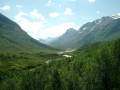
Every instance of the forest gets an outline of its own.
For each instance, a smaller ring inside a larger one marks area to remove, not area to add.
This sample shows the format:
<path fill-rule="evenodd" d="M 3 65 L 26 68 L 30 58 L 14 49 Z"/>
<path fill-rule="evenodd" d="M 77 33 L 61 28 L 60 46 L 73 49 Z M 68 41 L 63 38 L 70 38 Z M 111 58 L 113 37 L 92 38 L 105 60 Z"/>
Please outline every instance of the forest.
<path fill-rule="evenodd" d="M 120 90 L 120 39 L 104 42 L 99 42 L 89 45 L 84 46 L 73 52 L 67 54 L 71 55 L 73 57 L 68 58 L 61 55 L 59 55 L 55 53 L 46 53 L 38 52 L 40 53 L 25 52 L 21 52 L 17 53 L 13 52 L 8 52 L 0 53 L 0 90 Z M 49 62 L 45 61 L 49 60 Z"/>

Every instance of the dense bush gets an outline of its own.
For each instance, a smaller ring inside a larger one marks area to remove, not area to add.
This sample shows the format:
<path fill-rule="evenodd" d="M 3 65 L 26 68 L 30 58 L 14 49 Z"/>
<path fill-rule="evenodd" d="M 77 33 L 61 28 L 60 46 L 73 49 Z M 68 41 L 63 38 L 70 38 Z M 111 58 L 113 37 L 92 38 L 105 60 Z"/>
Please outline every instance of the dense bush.
<path fill-rule="evenodd" d="M 47 64 L 45 63 L 42 64 L 36 68 L 34 66 L 32 69 L 15 71 L 8 71 L 4 73 L 2 72 L 0 72 L 0 90 L 120 90 L 120 41 L 118 38 L 118 40 L 110 42 L 105 42 L 97 44 L 92 45 L 84 48 L 85 49 L 80 49 L 71 54 L 75 57 L 71 60 L 66 58 L 55 57 L 56 61 L 53 60 L 53 61 Z M 4 58 L 10 58 L 8 57 L 0 55 L 0 57 Z M 54 59 L 53 53 L 52 55 L 52 59 Z M 38 55 L 37 53 L 36 55 L 40 57 L 39 53 Z M 17 56 L 12 56 L 11 58 L 15 57 Z M 49 59 L 47 56 L 46 54 L 46 58 Z M 45 57 L 43 54 L 42 57 Z"/>

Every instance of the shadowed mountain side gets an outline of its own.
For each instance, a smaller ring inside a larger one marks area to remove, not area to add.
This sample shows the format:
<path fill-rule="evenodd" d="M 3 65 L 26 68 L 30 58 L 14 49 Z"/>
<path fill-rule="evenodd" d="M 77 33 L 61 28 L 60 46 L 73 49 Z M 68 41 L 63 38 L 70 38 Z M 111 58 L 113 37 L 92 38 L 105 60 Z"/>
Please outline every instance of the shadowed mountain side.
<path fill-rule="evenodd" d="M 92 22 L 89 22 L 83 25 L 79 30 L 69 29 L 68 28 L 67 32 L 55 40 L 54 40 L 50 43 L 49 44 L 54 47 L 59 48 L 65 49 L 72 48 L 79 48 L 81 46 L 88 44 L 90 44 L 101 41 L 110 40 L 116 38 L 120 36 L 120 18 L 116 18 L 118 19 L 111 17 L 110 17 L 106 16 L 108 17 L 103 17 Z"/>
<path fill-rule="evenodd" d="M 5 16 L 1 14 L 0 15 L 0 50 L 8 51 L 11 50 L 34 50 L 32 49 L 36 50 L 34 49 L 39 50 L 43 50 L 52 49 L 52 48 L 44 44 L 43 44 L 32 38 L 24 31 L 18 26 L 20 25 L 18 25 L 14 22 L 9 19 Z"/>

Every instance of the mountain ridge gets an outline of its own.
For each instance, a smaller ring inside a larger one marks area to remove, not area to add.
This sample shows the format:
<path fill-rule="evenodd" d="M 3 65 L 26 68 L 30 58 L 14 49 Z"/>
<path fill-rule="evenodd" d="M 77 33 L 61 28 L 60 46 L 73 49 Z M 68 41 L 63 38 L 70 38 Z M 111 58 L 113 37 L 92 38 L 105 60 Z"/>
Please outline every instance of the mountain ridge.
<path fill-rule="evenodd" d="M 81 46 L 88 44 L 93 44 L 91 43 L 102 41 L 109 40 L 119 37 L 120 33 L 120 18 L 116 19 L 113 18 L 109 16 L 105 16 L 101 18 L 85 24 L 78 30 L 75 31 L 77 31 L 76 33 L 78 34 L 75 34 L 68 32 L 68 30 L 61 36 L 57 39 L 53 41 L 53 42 L 48 45 L 53 46 L 57 48 L 67 49 L 68 48 L 79 48 Z M 70 35 L 67 34 L 71 34 L 71 37 L 70 38 L 66 37 Z M 73 37 L 74 37 L 74 39 L 69 39 Z"/>
<path fill-rule="evenodd" d="M 0 45 L 0 49 L 3 50 L 9 49 L 6 51 L 10 50 L 14 50 L 14 49 L 18 50 L 22 50 L 27 49 L 27 50 L 32 49 L 48 49 L 52 48 L 48 46 L 39 42 L 31 37 L 23 30 L 22 30 L 20 26 L 13 21 L 8 18 L 2 14 L 0 12 L 0 43 L 1 41 Z"/>

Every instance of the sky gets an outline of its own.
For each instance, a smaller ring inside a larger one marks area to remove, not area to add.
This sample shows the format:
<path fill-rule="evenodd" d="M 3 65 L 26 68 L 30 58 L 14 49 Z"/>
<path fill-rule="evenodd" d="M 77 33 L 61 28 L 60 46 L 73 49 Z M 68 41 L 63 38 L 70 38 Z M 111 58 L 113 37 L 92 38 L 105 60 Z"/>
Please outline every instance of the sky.
<path fill-rule="evenodd" d="M 4 14 L 6 16 L 20 25 L 22 29 L 28 33 L 31 36 L 36 39 L 44 39 L 58 37 L 64 33 L 65 33 L 67 29 L 72 28 L 74 28 L 78 30 L 82 25 L 86 23 L 102 17 L 103 16 L 110 16 L 118 14 L 120 15 L 120 0 L 0 0 L 0 13 Z"/>

